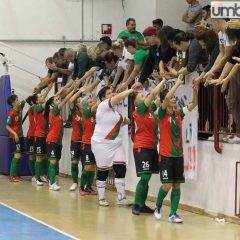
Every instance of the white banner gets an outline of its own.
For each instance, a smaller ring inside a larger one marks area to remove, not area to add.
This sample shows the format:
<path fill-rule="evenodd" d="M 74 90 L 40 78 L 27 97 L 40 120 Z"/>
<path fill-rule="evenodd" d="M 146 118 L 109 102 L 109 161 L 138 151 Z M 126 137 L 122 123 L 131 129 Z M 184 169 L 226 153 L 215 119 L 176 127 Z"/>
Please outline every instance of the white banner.
<path fill-rule="evenodd" d="M 183 121 L 182 136 L 184 156 L 184 160 L 185 178 L 190 179 L 196 179 L 197 175 L 197 153 L 198 131 L 198 110 L 197 106 L 194 110 L 185 116 Z M 177 91 L 175 95 L 177 99 L 177 104 L 178 108 L 186 106 L 192 101 L 192 81 L 195 77 L 199 76 L 197 72 L 194 72 L 186 76 L 185 80 L 185 84 L 180 87 Z M 167 82 L 167 88 L 171 88 L 175 83 L 177 79 L 173 79 Z"/>

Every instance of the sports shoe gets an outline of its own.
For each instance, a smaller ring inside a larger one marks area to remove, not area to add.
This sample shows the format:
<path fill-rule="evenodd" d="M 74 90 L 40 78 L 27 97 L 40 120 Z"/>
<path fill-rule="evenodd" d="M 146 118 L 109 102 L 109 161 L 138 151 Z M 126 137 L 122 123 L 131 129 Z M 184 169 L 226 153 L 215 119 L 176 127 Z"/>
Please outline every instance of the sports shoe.
<path fill-rule="evenodd" d="M 69 191 L 76 191 L 78 187 L 78 184 L 77 183 L 73 183 L 69 189 Z"/>
<path fill-rule="evenodd" d="M 105 200 L 107 199 L 100 199 L 99 202 L 100 207 L 101 206 L 108 207 L 109 205 L 109 203 Z"/>
<path fill-rule="evenodd" d="M 32 177 L 31 181 L 34 182 L 36 182 L 37 181 L 36 177 Z"/>
<path fill-rule="evenodd" d="M 146 206 L 140 207 L 140 212 L 142 213 L 146 213 L 153 214 L 154 212 L 154 210 L 149 207 L 145 205 Z"/>
<path fill-rule="evenodd" d="M 98 195 L 98 194 L 94 189 L 90 187 L 91 188 L 85 188 L 85 193 L 86 191 L 88 195 Z"/>
<path fill-rule="evenodd" d="M 79 190 L 80 196 L 84 196 L 89 194 L 88 193 L 82 186 Z"/>
<path fill-rule="evenodd" d="M 172 213 L 169 217 L 168 221 L 174 223 L 181 223 L 184 221 L 179 217 L 181 216 L 178 216 L 175 212 L 173 215 Z"/>
<path fill-rule="evenodd" d="M 154 213 L 155 218 L 158 220 L 160 220 L 162 216 L 161 212 L 161 208 L 157 206 L 156 207 Z"/>
<path fill-rule="evenodd" d="M 19 182 L 20 180 L 14 176 L 10 176 L 9 179 L 10 182 Z"/>
<path fill-rule="evenodd" d="M 38 186 L 43 186 L 44 185 L 42 180 L 40 178 L 36 180 L 37 187 Z"/>
<path fill-rule="evenodd" d="M 41 181 L 47 183 L 49 182 L 48 176 L 44 175 L 42 176 L 40 176 Z"/>
<path fill-rule="evenodd" d="M 240 138 L 236 136 L 234 136 L 234 137 L 229 139 L 228 142 L 229 143 L 236 144 L 240 144 Z"/>
<path fill-rule="evenodd" d="M 19 176 L 15 176 L 15 179 L 16 177 L 19 181 L 23 181 L 23 178 Z"/>
<path fill-rule="evenodd" d="M 56 181 L 55 183 L 51 184 L 53 185 L 49 184 L 49 190 L 58 191 L 61 189 L 61 186 L 57 185 Z"/>
<path fill-rule="evenodd" d="M 117 204 L 120 205 L 124 206 L 128 205 L 128 203 L 126 197 L 123 198 L 119 200 L 118 198 Z"/>
<path fill-rule="evenodd" d="M 137 204 L 133 204 L 132 210 L 132 214 L 136 215 L 140 215 L 140 208 Z"/>

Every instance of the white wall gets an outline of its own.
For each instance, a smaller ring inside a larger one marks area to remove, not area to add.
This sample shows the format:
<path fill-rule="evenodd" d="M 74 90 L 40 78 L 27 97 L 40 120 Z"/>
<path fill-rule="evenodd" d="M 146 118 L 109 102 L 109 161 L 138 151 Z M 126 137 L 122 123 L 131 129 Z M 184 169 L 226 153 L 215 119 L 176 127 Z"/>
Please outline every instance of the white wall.
<path fill-rule="evenodd" d="M 179 28 L 180 29 L 185 30 L 186 26 L 182 21 L 182 16 L 186 11 L 188 7 L 186 0 L 156 0 L 156 15 L 163 20 L 164 24 L 165 25 L 169 25 L 175 28 Z M 211 0 L 199 0 L 199 3 L 203 6 L 210 4 Z"/>

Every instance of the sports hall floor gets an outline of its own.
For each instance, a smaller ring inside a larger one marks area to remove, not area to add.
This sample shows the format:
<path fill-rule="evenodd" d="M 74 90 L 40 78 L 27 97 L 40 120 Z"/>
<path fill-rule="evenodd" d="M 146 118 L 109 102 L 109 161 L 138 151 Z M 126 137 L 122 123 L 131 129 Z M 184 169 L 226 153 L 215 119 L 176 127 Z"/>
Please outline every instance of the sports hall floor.
<path fill-rule="evenodd" d="M 42 187 L 37 187 L 27 179 L 20 183 L 9 183 L 6 176 L 0 175 L 0 240 L 36 240 L 40 239 L 45 240 L 66 240 L 70 239 L 93 240 L 156 240 L 240 240 L 240 226 L 236 224 L 224 223 L 217 223 L 211 218 L 183 211 L 178 212 L 184 220 L 184 223 L 180 225 L 167 223 L 167 216 L 169 211 L 168 207 L 164 207 L 163 219 L 159 221 L 155 220 L 154 215 L 149 215 L 133 216 L 129 207 L 118 207 L 115 202 L 116 193 L 109 191 L 107 193 L 107 198 L 110 202 L 110 207 L 106 208 L 97 206 L 97 196 L 88 196 L 80 197 L 78 192 L 69 192 L 68 189 L 71 183 L 70 178 L 59 178 L 62 188 L 60 192 L 50 192 L 46 186 Z M 149 202 L 150 206 L 154 207 L 154 202 Z M 128 198 L 132 202 L 132 196 Z"/>

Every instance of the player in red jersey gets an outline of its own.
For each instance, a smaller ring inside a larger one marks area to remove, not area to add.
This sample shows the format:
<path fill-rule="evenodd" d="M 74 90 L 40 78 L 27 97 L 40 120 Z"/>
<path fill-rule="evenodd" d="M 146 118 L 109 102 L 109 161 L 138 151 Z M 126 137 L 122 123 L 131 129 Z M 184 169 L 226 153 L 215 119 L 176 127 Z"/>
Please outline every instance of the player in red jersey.
<path fill-rule="evenodd" d="M 158 113 L 159 118 L 160 138 L 160 173 L 162 185 L 159 191 L 158 195 L 157 202 L 154 214 L 157 219 L 161 219 L 161 209 L 163 201 L 170 189 L 172 188 L 171 197 L 171 211 L 169 217 L 169 222 L 178 223 L 182 223 L 183 221 L 177 213 L 177 211 L 180 199 L 180 183 L 185 183 L 184 172 L 183 147 L 182 144 L 182 121 L 185 115 L 191 111 L 196 107 L 198 103 L 198 98 L 197 91 L 194 87 L 193 92 L 193 98 L 191 103 L 187 106 L 183 108 L 177 109 L 176 106 L 176 99 L 174 95 L 177 89 L 184 83 L 182 74 L 177 79 L 176 83 L 168 93 L 162 92 L 161 98 L 163 101 Z"/>
<path fill-rule="evenodd" d="M 72 184 L 69 190 L 71 191 L 75 191 L 78 187 L 78 167 L 79 161 L 81 157 L 81 146 L 83 130 L 82 129 L 82 114 L 80 106 L 81 98 L 80 96 L 82 92 L 81 89 L 73 95 L 69 101 L 70 108 L 71 112 L 72 128 L 73 128 L 71 138 L 71 144 L 70 148 L 71 154 L 71 174 L 73 183 Z"/>
<path fill-rule="evenodd" d="M 49 130 L 46 141 L 47 143 L 47 155 L 50 162 L 49 165 L 49 189 L 54 191 L 58 191 L 62 188 L 55 182 L 55 178 L 58 170 L 58 163 L 61 158 L 62 145 L 63 129 L 63 123 L 61 115 L 61 110 L 63 107 L 68 101 L 72 96 L 74 92 L 74 90 L 73 90 L 64 98 L 65 99 L 61 102 L 58 96 L 54 96 L 49 99 L 46 103 L 44 116 L 47 118 L 49 117 Z M 51 111 L 50 107 L 52 107 Z"/>
<path fill-rule="evenodd" d="M 36 127 L 35 114 L 35 106 L 37 99 L 37 95 L 32 95 L 27 98 L 26 101 L 30 106 L 29 110 L 28 110 L 29 128 L 27 134 L 26 149 L 26 153 L 27 153 L 29 158 L 28 165 L 32 176 L 32 180 L 35 180 L 35 165 L 34 146 L 34 135 Z"/>
<path fill-rule="evenodd" d="M 10 134 L 9 136 L 13 154 L 14 152 L 14 155 L 11 162 L 10 173 L 10 181 L 15 182 L 19 182 L 20 180 L 19 174 L 20 162 L 22 154 L 24 151 L 24 141 L 22 125 L 22 112 L 25 105 L 25 101 L 19 102 L 17 95 L 12 95 L 8 97 L 7 102 L 12 108 L 11 109 L 8 116 L 6 128 L 9 132 Z"/>
<path fill-rule="evenodd" d="M 160 93 L 163 87 L 167 80 L 163 79 L 152 91 L 147 97 L 146 97 L 140 92 L 133 95 L 134 105 L 136 108 L 133 114 L 136 126 L 136 132 L 134 140 L 133 152 L 135 161 L 137 176 L 141 178 L 137 185 L 134 204 L 132 209 L 132 213 L 136 215 L 140 215 L 140 212 L 147 213 L 153 213 L 154 211 L 148 207 L 145 203 L 148 193 L 148 184 L 152 174 L 155 173 L 159 173 L 157 143 L 158 145 L 158 121 L 157 117 L 154 113 L 160 105 L 160 99 L 158 98 L 153 102 L 156 95 Z"/>
<path fill-rule="evenodd" d="M 81 177 L 80 190 L 80 195 L 83 196 L 87 194 L 94 195 L 98 194 L 92 189 L 92 184 L 94 179 L 96 168 L 96 163 L 94 155 L 91 148 L 91 140 L 94 130 L 96 121 L 95 118 L 96 110 L 98 106 L 101 103 L 98 100 L 95 104 L 91 98 L 87 96 L 81 100 L 82 118 L 83 133 L 82 140 L 82 162 L 83 168 Z"/>
<path fill-rule="evenodd" d="M 36 103 L 35 114 L 36 128 L 34 134 L 35 138 L 34 149 L 34 153 L 36 157 L 35 168 L 35 177 L 36 183 L 38 186 L 42 186 L 44 182 L 48 182 L 48 165 L 46 143 L 46 138 L 48 131 L 49 126 L 48 119 L 49 118 L 45 118 L 44 113 L 46 103 L 45 100 L 53 85 L 54 84 L 50 84 L 47 89 L 43 94 L 39 95 L 37 95 L 37 99 Z"/>

